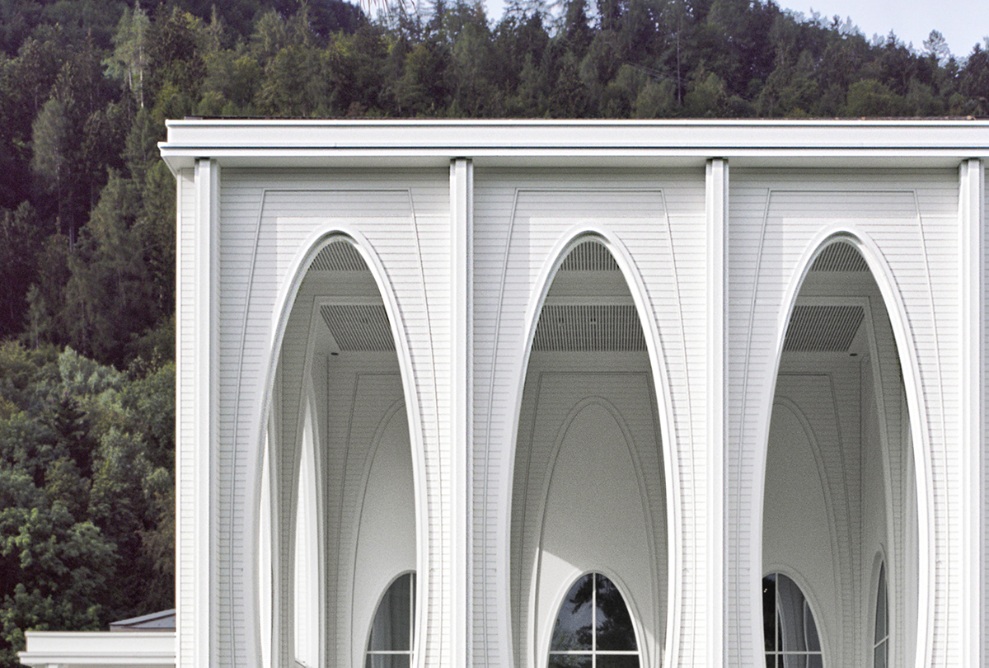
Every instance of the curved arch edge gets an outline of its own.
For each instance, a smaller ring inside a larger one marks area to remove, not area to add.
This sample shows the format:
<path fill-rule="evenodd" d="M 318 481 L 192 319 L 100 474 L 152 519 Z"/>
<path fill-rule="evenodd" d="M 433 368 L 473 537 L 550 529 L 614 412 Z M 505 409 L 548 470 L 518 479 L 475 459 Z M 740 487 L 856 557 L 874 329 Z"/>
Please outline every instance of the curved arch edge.
<path fill-rule="evenodd" d="M 262 382 L 257 388 L 254 405 L 259 409 L 251 432 L 247 462 L 250 501 L 245 509 L 244 522 L 248 528 L 245 554 L 246 586 L 242 597 L 249 628 L 250 643 L 248 661 L 249 665 L 260 665 L 260 617 L 257 609 L 259 580 L 256 550 L 259 539 L 259 508 L 261 489 L 262 464 L 266 426 L 272 403 L 271 399 L 286 327 L 307 270 L 321 250 L 332 243 L 347 243 L 353 246 L 365 262 L 376 284 L 390 322 L 397 355 L 408 417 L 413 467 L 413 485 L 416 507 L 417 570 L 421 575 L 417 577 L 416 656 L 421 656 L 423 641 L 421 630 L 426 624 L 427 612 L 422 604 L 429 582 L 428 526 L 425 451 L 421 414 L 417 398 L 410 345 L 404 333 L 406 328 L 396 295 L 383 264 L 365 235 L 352 226 L 337 226 L 331 229 L 315 230 L 300 246 L 285 275 L 291 277 L 279 287 L 272 315 L 269 344 L 265 347 Z"/>
<path fill-rule="evenodd" d="M 503 469 L 506 473 L 499 482 L 499 497 L 507 500 L 507 511 L 500 516 L 499 534 L 510 535 L 512 515 L 514 468 L 518 444 L 518 430 L 525 383 L 538 321 L 549 290 L 567 255 L 579 244 L 590 241 L 603 245 L 615 260 L 629 289 L 646 341 L 653 387 L 657 402 L 666 494 L 667 560 L 667 624 L 662 665 L 674 665 L 678 650 L 681 621 L 679 603 L 682 599 L 682 556 L 679 551 L 682 528 L 680 499 L 681 493 L 677 472 L 679 444 L 676 437 L 674 413 L 668 390 L 670 384 L 656 316 L 649 303 L 644 282 L 635 266 L 630 253 L 617 234 L 604 226 L 581 223 L 562 233 L 546 255 L 526 308 L 521 352 L 515 359 L 511 373 L 514 380 L 514 405 L 510 413 L 506 433 L 510 435 L 510 447 L 503 453 Z M 511 622 L 511 594 L 508 588 L 503 588 L 499 621 L 503 637 L 508 638 L 509 658 L 514 661 L 514 635 Z M 501 545 L 497 562 L 501 573 L 510 573 L 510 545 Z"/>
<path fill-rule="evenodd" d="M 930 445 L 928 437 L 926 403 L 920 387 L 919 361 L 902 297 L 896 287 L 892 272 L 879 247 L 868 234 L 853 225 L 843 225 L 822 230 L 809 241 L 796 264 L 796 268 L 783 294 L 774 344 L 772 373 L 762 390 L 758 405 L 770 407 L 761 411 L 756 439 L 761 448 L 755 483 L 752 488 L 758 516 L 764 517 L 765 480 L 771 412 L 789 320 L 807 276 L 816 258 L 828 247 L 837 243 L 846 243 L 853 246 L 863 257 L 883 299 L 897 348 L 908 408 L 916 486 L 919 546 L 918 555 L 917 645 L 915 652 L 917 667 L 925 665 L 933 642 L 929 605 L 934 598 L 931 564 L 935 562 L 934 528 L 931 521 L 933 514 L 933 481 L 931 476 Z M 751 556 L 758 570 L 762 569 L 761 521 L 752 525 L 751 544 L 756 547 Z M 758 639 L 759 631 L 754 624 L 750 631 L 753 639 Z M 752 587 L 751 592 L 754 599 L 758 588 Z"/>

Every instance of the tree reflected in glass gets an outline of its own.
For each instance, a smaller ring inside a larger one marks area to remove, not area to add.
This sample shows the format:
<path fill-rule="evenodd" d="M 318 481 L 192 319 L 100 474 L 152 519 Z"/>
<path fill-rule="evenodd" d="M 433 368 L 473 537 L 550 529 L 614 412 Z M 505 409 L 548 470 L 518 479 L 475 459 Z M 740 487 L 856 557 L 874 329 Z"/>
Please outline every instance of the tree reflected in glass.
<path fill-rule="evenodd" d="M 589 573 L 580 577 L 569 590 L 561 606 L 555 622 L 550 648 L 549 667 L 554 668 L 636 668 L 640 665 L 634 628 L 628 608 L 619 589 L 610 579 L 599 573 Z"/>

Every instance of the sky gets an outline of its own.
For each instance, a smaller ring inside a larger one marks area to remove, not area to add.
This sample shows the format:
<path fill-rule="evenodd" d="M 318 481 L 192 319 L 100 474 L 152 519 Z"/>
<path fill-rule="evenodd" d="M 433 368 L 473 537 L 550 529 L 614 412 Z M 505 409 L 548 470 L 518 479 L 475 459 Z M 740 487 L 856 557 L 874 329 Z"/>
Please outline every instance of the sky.
<path fill-rule="evenodd" d="M 781 7 L 803 13 L 809 17 L 812 9 L 828 19 L 837 14 L 843 19 L 850 17 L 868 39 L 877 34 L 885 37 L 892 29 L 901 41 L 907 44 L 912 42 L 915 49 L 919 51 L 932 29 L 937 29 L 944 35 L 952 53 L 959 57 L 966 57 L 976 43 L 982 43 L 982 38 L 989 35 L 989 0 L 776 0 Z M 504 0 L 485 0 L 490 18 L 499 18 L 503 15 Z"/>
<path fill-rule="evenodd" d="M 809 17 L 812 8 L 826 18 L 838 14 L 843 20 L 848 16 L 868 38 L 875 34 L 886 35 L 892 29 L 903 43 L 913 43 L 914 49 L 921 50 L 924 41 L 933 29 L 939 30 L 945 37 L 952 54 L 961 57 L 967 56 L 976 43 L 982 43 L 982 38 L 989 35 L 989 0 L 777 0 L 777 4 L 786 9 L 802 12 Z"/>

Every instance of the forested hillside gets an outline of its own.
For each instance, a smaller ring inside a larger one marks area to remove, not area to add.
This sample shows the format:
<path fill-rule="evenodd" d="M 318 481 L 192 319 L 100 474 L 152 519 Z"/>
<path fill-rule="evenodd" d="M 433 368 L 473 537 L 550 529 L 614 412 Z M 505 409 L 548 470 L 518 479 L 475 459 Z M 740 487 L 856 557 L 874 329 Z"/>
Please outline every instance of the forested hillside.
<path fill-rule="evenodd" d="M 430 6 L 396 5 L 375 20 L 341 0 L 171 0 L 157 4 L 104 0 L 0 0 L 0 393 L 0 666 L 13 666 L 26 629 L 96 629 L 116 619 L 172 606 L 174 471 L 174 180 L 156 153 L 166 119 L 192 116 L 349 117 L 816 117 L 989 116 L 989 54 L 979 44 L 953 58 L 937 33 L 915 51 L 891 36 L 872 41 L 838 19 L 795 17 L 762 0 L 564 0 L 552 5 L 516 0 L 502 18 L 485 16 L 483 5 L 437 0 Z"/>

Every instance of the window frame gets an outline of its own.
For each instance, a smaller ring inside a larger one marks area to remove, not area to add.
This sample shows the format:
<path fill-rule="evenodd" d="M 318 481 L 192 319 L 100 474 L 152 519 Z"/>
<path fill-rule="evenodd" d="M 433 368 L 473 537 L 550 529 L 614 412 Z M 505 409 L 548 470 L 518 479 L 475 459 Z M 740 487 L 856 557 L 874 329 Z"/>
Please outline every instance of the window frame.
<path fill-rule="evenodd" d="M 873 598 L 872 617 L 871 627 L 873 631 L 870 662 L 872 666 L 876 667 L 876 651 L 882 646 L 885 657 L 884 667 L 888 667 L 890 663 L 890 625 L 888 579 L 884 558 L 879 559 Z M 884 623 L 883 636 L 878 639 L 879 630 L 878 626 L 880 601 L 879 596 L 881 592 L 883 596 L 882 604 L 884 609 L 883 619 Z"/>
<path fill-rule="evenodd" d="M 377 656 L 409 656 L 409 666 L 415 666 L 416 614 L 417 600 L 416 596 L 417 578 L 417 570 L 406 570 L 393 577 L 383 589 L 379 595 L 366 634 L 363 666 L 367 667 L 370 657 Z M 372 650 L 370 644 L 375 622 L 383 602 L 390 591 L 398 582 L 407 577 L 409 578 L 409 627 L 408 650 Z"/>
<path fill-rule="evenodd" d="M 639 668 L 643 668 L 644 652 L 635 613 L 625 589 L 613 575 L 600 570 L 588 570 L 571 579 L 558 600 L 549 630 L 548 650 L 544 653 L 544 666 L 548 667 L 553 656 L 564 656 L 587 657 L 591 658 L 591 668 L 597 668 L 598 656 L 613 657 L 635 656 L 638 660 Z M 553 630 L 563 610 L 568 595 L 577 583 L 588 575 L 592 577 L 591 589 L 592 595 L 590 603 L 592 636 L 591 650 L 552 650 Z M 597 650 L 597 576 L 604 577 L 616 588 L 628 613 L 636 646 L 636 650 Z"/>
<path fill-rule="evenodd" d="M 766 659 L 773 656 L 775 665 L 780 666 L 782 658 L 789 657 L 821 657 L 821 666 L 828 666 L 825 655 L 825 645 L 822 638 L 821 626 L 806 589 L 788 572 L 778 569 L 774 569 L 765 573 L 761 581 L 762 588 L 764 588 L 766 579 L 773 575 L 774 579 L 774 649 L 767 649 L 763 640 L 762 656 Z M 813 623 L 819 650 L 795 650 L 785 651 L 778 645 L 781 634 L 781 620 L 782 616 L 779 603 L 779 590 L 778 583 L 781 576 L 790 581 L 799 591 L 803 599 L 803 604 L 800 622 L 806 639 L 809 618 Z M 765 629 L 765 610 L 763 607 L 762 616 L 762 625 Z"/>

